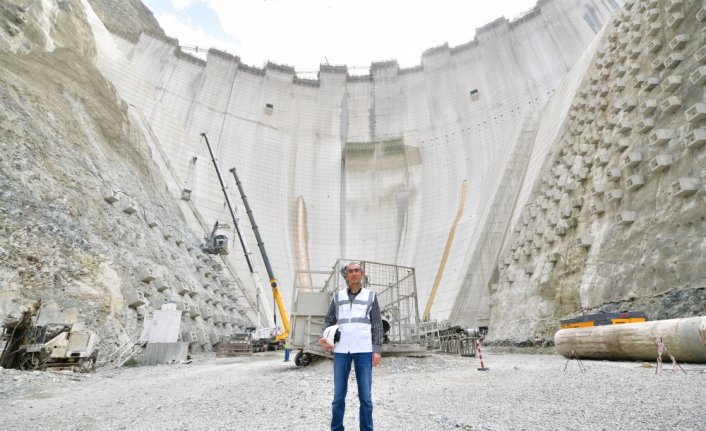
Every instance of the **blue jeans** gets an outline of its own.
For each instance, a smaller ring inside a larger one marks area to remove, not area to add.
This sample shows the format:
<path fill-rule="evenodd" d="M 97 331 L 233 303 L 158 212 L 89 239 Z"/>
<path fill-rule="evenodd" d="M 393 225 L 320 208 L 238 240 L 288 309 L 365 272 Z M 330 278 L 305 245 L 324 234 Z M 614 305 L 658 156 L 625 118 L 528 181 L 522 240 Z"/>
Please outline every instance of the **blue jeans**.
<path fill-rule="evenodd" d="M 372 416 L 373 408 L 371 393 L 372 379 L 372 352 L 365 353 L 334 353 L 334 399 L 332 403 L 332 410 L 331 431 L 344 431 L 343 421 L 345 410 L 345 400 L 347 392 L 348 380 L 352 362 L 354 364 L 360 404 L 359 418 L 360 424 L 360 431 L 373 431 L 373 420 Z"/>
<path fill-rule="evenodd" d="M 290 353 L 290 349 L 287 348 L 285 349 L 284 362 L 288 362 L 289 361 Z"/>

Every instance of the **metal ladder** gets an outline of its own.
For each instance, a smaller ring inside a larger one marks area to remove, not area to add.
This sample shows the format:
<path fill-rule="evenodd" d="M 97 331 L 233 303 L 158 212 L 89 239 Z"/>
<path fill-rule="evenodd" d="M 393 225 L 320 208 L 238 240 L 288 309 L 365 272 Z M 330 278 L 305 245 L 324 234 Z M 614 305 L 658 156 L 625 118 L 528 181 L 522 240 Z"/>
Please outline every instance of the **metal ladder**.
<path fill-rule="evenodd" d="M 128 341 L 121 346 L 103 362 L 102 366 L 111 366 L 114 368 L 118 368 L 122 366 L 140 350 L 135 348 L 140 346 L 139 340 L 140 334 L 139 332 L 131 337 Z"/>

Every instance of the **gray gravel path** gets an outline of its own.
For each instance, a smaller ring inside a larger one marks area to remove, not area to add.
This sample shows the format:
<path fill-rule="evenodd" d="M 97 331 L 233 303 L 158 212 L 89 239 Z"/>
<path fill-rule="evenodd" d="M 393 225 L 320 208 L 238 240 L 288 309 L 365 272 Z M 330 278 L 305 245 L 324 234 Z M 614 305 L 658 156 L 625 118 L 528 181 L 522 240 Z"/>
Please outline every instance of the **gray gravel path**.
<path fill-rule="evenodd" d="M 706 430 L 706 365 L 682 365 L 687 372 L 673 372 L 669 366 L 657 377 L 654 368 L 631 362 L 582 361 L 587 371 L 581 374 L 577 362 L 570 362 L 556 354 L 523 354 L 494 352 L 491 348 L 484 356 L 488 372 L 478 371 L 478 359 L 434 354 L 424 358 L 383 358 L 383 363 L 374 370 L 373 392 L 375 407 L 374 417 L 376 430 L 658 430 Z M 304 369 L 282 361 L 282 352 L 270 352 L 249 357 L 231 358 L 200 357 L 191 364 L 100 370 L 93 374 L 25 373 L 13 370 L 0 370 L 0 429 L 5 430 L 254 430 L 327 430 L 332 390 L 331 361 L 321 360 Z M 356 390 L 353 381 L 349 391 L 346 427 L 350 430 L 358 429 Z"/>

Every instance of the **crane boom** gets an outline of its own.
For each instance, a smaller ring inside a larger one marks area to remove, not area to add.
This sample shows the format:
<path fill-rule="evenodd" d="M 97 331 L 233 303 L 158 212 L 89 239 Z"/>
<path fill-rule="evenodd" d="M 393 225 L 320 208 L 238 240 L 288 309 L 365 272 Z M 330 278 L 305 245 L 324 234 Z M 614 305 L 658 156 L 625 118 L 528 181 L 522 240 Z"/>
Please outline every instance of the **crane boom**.
<path fill-rule="evenodd" d="M 252 262 L 250 258 L 250 252 L 247 244 L 241 232 L 239 222 L 235 214 L 234 208 L 222 177 L 220 169 L 212 149 L 206 133 L 205 132 L 200 134 L 206 143 L 210 155 L 220 184 L 238 237 L 249 269 L 255 283 L 258 294 L 262 287 L 259 275 L 255 270 Z M 256 311 L 259 318 L 261 315 L 260 305 L 258 299 L 258 310 Z"/>
<path fill-rule="evenodd" d="M 252 211 L 236 171 L 235 167 L 229 169 L 234 177 L 254 233 L 256 238 L 258 247 L 260 251 L 265 265 L 272 289 L 273 296 L 276 302 L 281 317 L 284 330 L 282 334 L 276 336 L 276 340 L 283 340 L 289 337 L 290 324 L 283 300 L 278 287 L 278 282 L 274 275 L 268 256 Z M 276 324 L 276 315 L 275 322 Z"/>

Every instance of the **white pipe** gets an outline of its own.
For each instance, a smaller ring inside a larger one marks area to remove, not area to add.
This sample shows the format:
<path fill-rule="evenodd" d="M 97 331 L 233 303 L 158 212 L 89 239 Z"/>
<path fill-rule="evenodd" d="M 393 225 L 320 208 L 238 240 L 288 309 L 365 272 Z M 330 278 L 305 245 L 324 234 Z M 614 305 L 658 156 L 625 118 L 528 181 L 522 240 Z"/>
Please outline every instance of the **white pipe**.
<path fill-rule="evenodd" d="M 554 337 L 555 347 L 559 353 L 568 358 L 572 356 L 572 350 L 579 359 L 639 360 L 654 361 L 657 357 L 657 341 L 660 337 L 666 348 L 678 362 L 706 363 L 706 316 L 679 319 L 661 320 L 638 323 L 620 324 L 559 330 Z M 663 355 L 664 360 L 669 361 L 668 355 Z"/>

